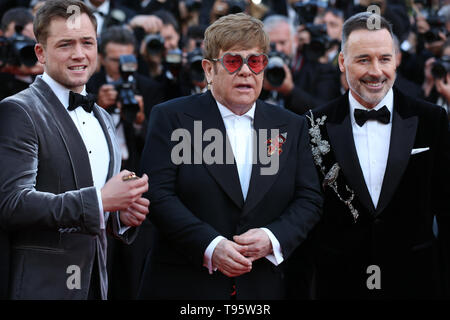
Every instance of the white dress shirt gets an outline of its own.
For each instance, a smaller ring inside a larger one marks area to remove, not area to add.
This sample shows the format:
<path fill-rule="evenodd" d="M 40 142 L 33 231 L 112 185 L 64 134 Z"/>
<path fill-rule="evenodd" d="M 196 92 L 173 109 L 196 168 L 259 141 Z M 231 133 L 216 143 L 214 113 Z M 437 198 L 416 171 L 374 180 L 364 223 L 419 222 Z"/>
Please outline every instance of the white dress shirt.
<path fill-rule="evenodd" d="M 383 124 L 375 120 L 369 120 L 361 127 L 355 122 L 354 111 L 356 109 L 369 110 L 363 106 L 349 93 L 350 110 L 350 114 L 355 145 L 359 161 L 364 177 L 364 179 L 373 202 L 375 208 L 377 207 L 386 168 L 389 152 L 392 124 L 393 102 L 393 92 L 391 88 L 381 102 L 374 107 L 373 110 L 378 110 L 384 106 L 387 107 L 391 114 L 390 122 L 387 124 Z"/>
<path fill-rule="evenodd" d="M 45 71 L 41 78 L 48 84 L 68 113 L 72 119 L 85 145 L 88 154 L 94 185 L 97 191 L 100 216 L 100 225 L 101 229 L 105 229 L 105 221 L 109 215 L 104 216 L 101 198 L 101 189 L 104 185 L 106 181 L 108 173 L 110 158 L 109 150 L 106 138 L 98 119 L 95 117 L 93 112 L 89 113 L 82 108 L 77 108 L 71 111 L 67 110 L 69 103 L 69 90 L 51 78 Z M 84 87 L 81 95 L 87 95 Z"/>
<path fill-rule="evenodd" d="M 253 123 L 256 106 L 255 102 L 248 112 L 240 116 L 234 113 L 229 109 L 216 101 L 225 126 L 226 132 L 231 145 L 237 168 L 243 197 L 245 202 L 247 195 L 251 176 L 253 161 Z M 270 230 L 266 228 L 260 228 L 267 233 L 272 244 L 273 249 L 273 253 L 265 257 L 275 265 L 280 264 L 283 260 L 281 249 L 279 242 Z M 212 255 L 216 246 L 225 237 L 219 236 L 212 241 L 206 249 L 204 255 L 204 266 L 208 268 L 210 274 L 216 270 L 212 265 Z"/>

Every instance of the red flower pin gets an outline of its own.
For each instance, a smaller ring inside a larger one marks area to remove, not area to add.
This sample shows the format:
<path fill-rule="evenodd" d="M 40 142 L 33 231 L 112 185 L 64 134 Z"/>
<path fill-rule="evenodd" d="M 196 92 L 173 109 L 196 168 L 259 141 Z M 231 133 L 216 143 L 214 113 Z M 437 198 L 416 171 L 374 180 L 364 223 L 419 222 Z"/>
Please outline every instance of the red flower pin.
<path fill-rule="evenodd" d="M 272 156 L 276 152 L 278 151 L 279 156 L 281 154 L 283 150 L 282 149 L 283 144 L 286 142 L 287 136 L 287 132 L 286 132 L 279 135 L 272 141 L 272 139 L 268 139 L 267 142 L 267 148 L 268 156 Z"/>

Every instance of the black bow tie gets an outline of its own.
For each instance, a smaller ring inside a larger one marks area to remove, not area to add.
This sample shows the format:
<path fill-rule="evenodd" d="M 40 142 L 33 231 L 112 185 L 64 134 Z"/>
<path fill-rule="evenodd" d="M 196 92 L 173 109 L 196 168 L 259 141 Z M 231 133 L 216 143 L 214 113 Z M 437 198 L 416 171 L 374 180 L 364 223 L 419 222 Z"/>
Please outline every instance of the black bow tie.
<path fill-rule="evenodd" d="M 364 125 L 364 123 L 368 120 L 375 120 L 380 122 L 384 124 L 388 124 L 390 121 L 390 112 L 386 106 L 383 106 L 381 109 L 377 110 L 373 110 L 367 111 L 360 109 L 355 109 L 354 112 L 355 121 L 360 127 Z"/>
<path fill-rule="evenodd" d="M 85 111 L 90 113 L 92 111 L 95 101 L 95 96 L 90 94 L 86 96 L 70 91 L 69 96 L 69 103 L 68 110 L 70 111 L 75 110 L 77 107 L 82 106 Z"/>

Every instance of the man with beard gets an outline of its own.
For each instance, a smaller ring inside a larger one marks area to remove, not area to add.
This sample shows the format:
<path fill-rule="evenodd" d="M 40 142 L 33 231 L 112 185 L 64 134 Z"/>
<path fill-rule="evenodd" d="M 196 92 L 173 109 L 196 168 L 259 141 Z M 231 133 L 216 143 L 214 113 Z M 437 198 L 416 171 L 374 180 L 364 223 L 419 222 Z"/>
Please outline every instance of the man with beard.
<path fill-rule="evenodd" d="M 311 234 L 312 255 L 314 263 L 314 298 L 429 298 L 439 296 L 443 281 L 439 277 L 448 270 L 447 258 L 437 263 L 436 248 L 448 254 L 448 223 L 450 211 L 449 163 L 450 159 L 450 149 L 448 121 L 444 110 L 427 102 L 409 98 L 393 87 L 396 76 L 395 50 L 391 25 L 382 17 L 365 12 L 353 16 L 346 21 L 343 28 L 342 51 L 339 56 L 340 70 L 345 73 L 350 90 L 343 96 L 309 114 L 311 140 L 316 164 L 320 172 L 325 195 L 324 215 Z M 439 226 L 439 236 L 435 239 L 432 227 L 435 215 Z"/>

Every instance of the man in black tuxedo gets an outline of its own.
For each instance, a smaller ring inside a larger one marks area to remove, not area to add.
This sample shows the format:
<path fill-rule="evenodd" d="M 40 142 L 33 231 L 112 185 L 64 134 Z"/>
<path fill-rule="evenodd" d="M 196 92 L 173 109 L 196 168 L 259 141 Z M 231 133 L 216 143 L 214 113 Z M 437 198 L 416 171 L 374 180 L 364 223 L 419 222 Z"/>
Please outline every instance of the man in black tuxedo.
<path fill-rule="evenodd" d="M 320 172 L 325 194 L 324 214 L 322 219 L 311 233 L 311 251 L 314 263 L 313 297 L 318 298 L 431 298 L 437 296 L 445 279 L 439 269 L 443 268 L 448 277 L 448 239 L 450 207 L 450 166 L 450 147 L 448 122 L 443 109 L 423 101 L 409 98 L 392 86 L 395 80 L 396 61 L 391 25 L 382 17 L 365 12 L 353 16 L 344 23 L 342 51 L 339 56 L 340 70 L 345 73 L 350 90 L 343 96 L 307 114 L 311 128 L 310 132 L 314 158 Z M 436 240 L 432 227 L 436 215 L 440 234 Z M 444 248 L 443 255 L 436 255 L 438 248 Z"/>
<path fill-rule="evenodd" d="M 179 299 L 280 299 L 285 297 L 285 283 L 282 263 L 306 237 L 309 231 L 320 219 L 322 199 L 309 145 L 305 118 L 257 100 L 262 88 L 263 72 L 267 64 L 268 37 L 260 21 L 240 12 L 219 19 L 206 30 L 204 43 L 205 57 L 202 64 L 210 90 L 205 93 L 176 99 L 156 106 L 152 110 L 142 164 L 143 171 L 151 177 L 152 183 L 148 192 L 152 206 L 152 222 L 154 226 L 152 249 L 148 255 L 139 298 Z"/>
<path fill-rule="evenodd" d="M 148 212 L 149 201 L 141 196 L 148 188 L 148 177 L 138 178 L 129 171 L 120 171 L 120 152 L 116 142 L 114 125 L 109 115 L 86 94 L 85 85 L 95 69 L 97 57 L 96 19 L 82 1 L 64 0 L 49 0 L 38 10 L 34 23 L 34 31 L 37 41 L 35 52 L 38 59 L 44 66 L 44 73 L 27 89 L 0 102 L 0 197 L 0 224 L 8 233 L 10 244 L 10 262 L 9 299 L 106 299 L 108 287 L 106 269 L 106 230 L 110 231 L 124 242 L 130 243 L 136 237 L 136 228 L 128 228 L 140 225 Z"/>

